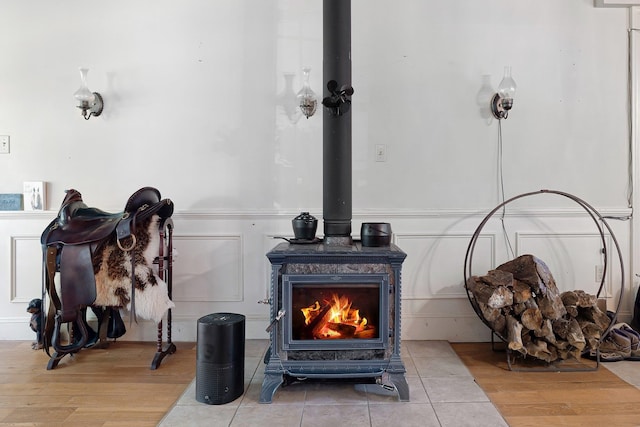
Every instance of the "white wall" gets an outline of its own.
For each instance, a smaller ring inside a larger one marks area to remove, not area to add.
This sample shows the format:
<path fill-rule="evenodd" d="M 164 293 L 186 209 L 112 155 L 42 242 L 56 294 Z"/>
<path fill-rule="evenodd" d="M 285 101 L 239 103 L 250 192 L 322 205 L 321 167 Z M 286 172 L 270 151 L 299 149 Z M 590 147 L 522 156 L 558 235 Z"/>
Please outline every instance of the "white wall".
<path fill-rule="evenodd" d="M 294 73 L 293 90 L 301 88 L 301 67 L 311 65 L 311 87 L 322 96 L 322 1 L 258 0 L 111 1 L 97 4 L 75 1 L 24 0 L 20 2 L 0 1 L 0 135 L 11 136 L 11 154 L 0 156 L 0 193 L 20 192 L 23 181 L 46 180 L 50 196 L 46 213 L 0 213 L 0 339 L 29 339 L 25 302 L 40 293 L 38 234 L 55 214 L 67 187 L 80 190 L 88 204 L 117 212 L 131 192 L 144 185 L 153 185 L 176 204 L 175 319 L 177 340 L 194 340 L 196 318 L 215 311 L 236 311 L 248 316 L 248 337 L 266 337 L 267 307 L 256 303 L 267 296 L 268 264 L 264 255 L 276 242 L 271 237 L 291 234 L 290 221 L 301 209 L 322 217 L 321 110 L 313 118 L 291 121 L 285 113 L 285 73 Z M 518 88 L 514 109 L 502 124 L 505 197 L 549 187 L 575 194 L 608 215 L 629 215 L 628 10 L 595 8 L 592 1 L 426 0 L 352 0 L 354 237 L 364 220 L 391 221 L 397 243 L 409 253 L 404 271 L 403 336 L 415 339 L 486 340 L 489 334 L 471 310 L 462 286 L 464 256 L 470 237 L 484 215 L 500 201 L 498 178 L 498 122 L 487 117 L 488 96 L 500 82 L 504 65 L 511 65 Z M 597 231 L 581 209 L 559 197 L 540 196 L 524 199 L 515 213 L 508 213 L 508 233 L 519 254 L 531 250 L 557 269 L 567 288 L 592 288 L 598 256 Z M 89 87 L 105 96 L 105 110 L 101 117 L 83 120 L 72 96 L 79 85 L 78 65 L 90 67 Z M 486 228 L 479 269 L 491 268 L 509 258 L 499 223 Z M 627 263 L 630 259 L 631 228 L 628 222 L 613 221 Z M 623 314 L 628 318 L 635 289 L 626 270 Z M 151 324 L 130 330 L 128 339 L 156 337 Z M 619 293 L 620 274 L 614 264 L 608 279 L 613 301 Z M 374 145 L 387 145 L 387 162 L 375 162 Z"/>

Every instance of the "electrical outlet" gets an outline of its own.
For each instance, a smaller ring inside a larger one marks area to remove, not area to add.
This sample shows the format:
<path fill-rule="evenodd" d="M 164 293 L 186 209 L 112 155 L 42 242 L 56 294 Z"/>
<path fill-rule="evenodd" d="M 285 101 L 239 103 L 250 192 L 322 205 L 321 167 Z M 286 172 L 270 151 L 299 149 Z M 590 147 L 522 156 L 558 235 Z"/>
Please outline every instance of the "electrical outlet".
<path fill-rule="evenodd" d="M 7 135 L 0 135 L 0 154 L 6 154 L 10 153 L 10 137 Z"/>
<path fill-rule="evenodd" d="M 378 162 L 386 162 L 387 158 L 387 148 L 385 144 L 379 144 L 375 145 L 375 161 Z"/>

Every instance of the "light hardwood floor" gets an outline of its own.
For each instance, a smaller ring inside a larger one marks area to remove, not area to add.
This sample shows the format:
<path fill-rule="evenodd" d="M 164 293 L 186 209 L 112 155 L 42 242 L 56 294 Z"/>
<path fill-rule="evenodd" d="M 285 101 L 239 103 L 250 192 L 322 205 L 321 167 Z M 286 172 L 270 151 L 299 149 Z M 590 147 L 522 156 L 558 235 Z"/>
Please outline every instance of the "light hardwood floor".
<path fill-rule="evenodd" d="M 165 359 L 159 369 L 153 371 L 148 368 L 155 352 L 155 342 L 115 342 L 107 349 L 85 349 L 73 358 L 65 357 L 55 370 L 46 371 L 48 357 L 41 351 L 31 350 L 29 341 L 0 341 L 0 425 L 35 426 L 122 426 L 132 427 L 156 426 L 179 398 L 195 377 L 196 357 L 195 343 L 176 343 L 178 351 Z M 507 369 L 504 353 L 494 353 L 488 343 L 452 344 L 453 348 L 510 426 L 576 426 L 595 425 L 640 426 L 640 390 L 622 380 L 602 366 L 595 372 L 514 372 Z"/>
<path fill-rule="evenodd" d="M 508 370 L 505 353 L 492 351 L 490 343 L 451 344 L 450 345 L 470 371 L 474 378 L 511 427 L 534 426 L 640 426 L 640 390 L 624 381 L 610 371 L 602 363 L 598 371 L 582 372 L 517 372 Z"/>
<path fill-rule="evenodd" d="M 153 342 L 114 342 L 106 349 L 84 349 L 74 357 L 65 356 L 56 369 L 46 371 L 48 356 L 42 351 L 31 350 L 31 342 L 15 341 L 0 341 L 0 425 L 37 426 L 118 426 L 137 427 L 156 426 L 195 377 L 196 356 L 194 343 L 176 343 L 177 352 L 165 358 L 157 370 L 149 370 L 156 348 Z"/>

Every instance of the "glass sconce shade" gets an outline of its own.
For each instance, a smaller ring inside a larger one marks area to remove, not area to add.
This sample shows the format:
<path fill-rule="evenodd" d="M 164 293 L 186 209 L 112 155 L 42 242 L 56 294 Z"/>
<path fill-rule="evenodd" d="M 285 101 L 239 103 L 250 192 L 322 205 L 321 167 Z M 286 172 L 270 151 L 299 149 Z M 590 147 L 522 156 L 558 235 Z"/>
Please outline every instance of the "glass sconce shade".
<path fill-rule="evenodd" d="M 74 93 L 74 97 L 79 101 L 83 102 L 84 101 L 91 103 L 95 100 L 95 96 L 89 89 L 87 83 L 87 75 L 89 70 L 86 68 L 80 68 L 81 85 L 79 89 Z"/>
<path fill-rule="evenodd" d="M 317 97 L 313 90 L 310 87 L 309 81 L 310 69 L 309 67 L 305 67 L 302 69 L 303 73 L 303 85 L 302 89 L 298 92 L 297 96 L 298 104 L 301 110 L 307 119 L 312 116 L 315 112 L 317 107 Z"/>
<path fill-rule="evenodd" d="M 511 66 L 505 66 L 504 72 L 504 76 L 498 87 L 498 93 L 503 99 L 508 100 L 512 103 L 515 96 L 517 86 L 511 75 Z"/>
<path fill-rule="evenodd" d="M 74 97 L 79 101 L 79 105 L 76 106 L 81 109 L 82 115 L 87 121 L 92 116 L 99 116 L 103 110 L 103 98 L 99 93 L 90 91 L 87 85 L 87 75 L 89 70 L 86 68 L 80 68 L 81 85 L 79 89 L 74 93 Z"/>
<path fill-rule="evenodd" d="M 513 101 L 516 91 L 516 84 L 511 75 L 511 66 L 505 66 L 504 71 L 504 76 L 498 87 L 497 91 L 491 101 L 491 110 L 495 118 L 499 119 L 507 119 L 509 111 L 513 106 Z"/>

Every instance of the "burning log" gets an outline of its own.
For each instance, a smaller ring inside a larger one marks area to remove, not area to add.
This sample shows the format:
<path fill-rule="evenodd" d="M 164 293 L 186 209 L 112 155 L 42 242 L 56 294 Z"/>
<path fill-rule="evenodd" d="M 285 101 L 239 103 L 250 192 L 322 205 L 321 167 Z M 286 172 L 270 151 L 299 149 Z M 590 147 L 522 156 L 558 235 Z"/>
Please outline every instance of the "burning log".
<path fill-rule="evenodd" d="M 357 328 L 356 326 L 343 323 L 328 322 L 326 325 L 327 328 L 340 334 L 340 338 L 350 338 L 354 337 Z"/>
<path fill-rule="evenodd" d="M 353 307 L 353 300 L 346 295 L 340 295 L 336 293 L 332 293 L 330 298 L 324 300 L 322 306 L 319 301 L 315 301 L 311 306 L 301 308 L 305 324 L 303 335 L 310 338 L 317 339 L 350 339 L 355 338 L 360 339 L 375 338 L 377 335 L 375 326 L 368 325 L 368 319 L 360 315 L 360 309 Z"/>
<path fill-rule="evenodd" d="M 523 255 L 502 265 L 483 276 L 473 276 L 467 279 L 467 288 L 475 300 L 479 313 L 490 327 L 506 341 L 509 349 L 548 362 L 570 358 L 579 358 L 584 349 L 595 349 L 599 344 L 599 340 L 603 332 L 609 325 L 610 319 L 597 305 L 597 298 L 581 290 L 577 290 L 560 293 L 553 277 L 545 263 L 532 255 Z"/>
<path fill-rule="evenodd" d="M 313 318 L 307 326 L 307 329 L 311 331 L 311 336 L 316 337 L 320 337 L 322 330 L 331 318 L 331 304 L 325 304 L 320 310 L 317 315 Z"/>
<path fill-rule="evenodd" d="M 355 338 L 362 339 L 369 339 L 376 338 L 376 332 L 375 328 L 368 328 L 370 329 L 365 329 L 361 331 L 356 332 L 353 337 Z"/>

